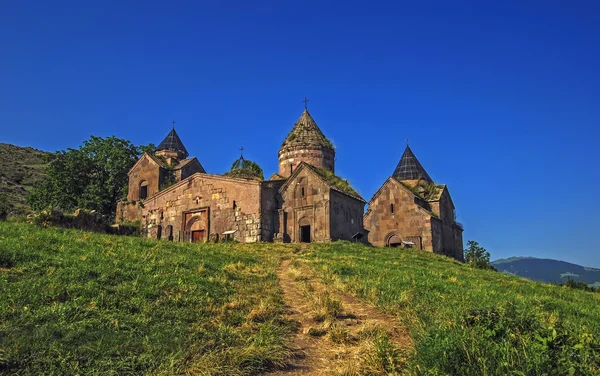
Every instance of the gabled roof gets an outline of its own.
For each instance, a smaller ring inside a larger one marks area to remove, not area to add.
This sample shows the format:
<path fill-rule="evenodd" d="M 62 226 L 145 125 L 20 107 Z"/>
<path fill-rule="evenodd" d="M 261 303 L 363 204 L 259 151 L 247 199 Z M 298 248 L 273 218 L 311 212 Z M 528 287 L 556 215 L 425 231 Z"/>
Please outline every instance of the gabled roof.
<path fill-rule="evenodd" d="M 310 170 L 325 183 L 331 189 L 360 201 L 366 202 L 350 185 L 347 180 L 345 180 L 334 174 L 330 170 L 316 167 L 305 162 L 301 162 L 299 166 L 294 171 L 280 189 L 282 191 L 292 182 L 294 177 L 304 168 L 308 168 Z"/>
<path fill-rule="evenodd" d="M 416 196 L 425 201 L 429 202 L 433 202 L 440 201 L 443 193 L 447 189 L 445 184 L 438 184 L 440 185 L 433 184 L 412 186 L 394 177 L 393 178 L 412 192 Z"/>
<path fill-rule="evenodd" d="M 291 131 L 283 142 L 281 147 L 282 151 L 284 149 L 300 147 L 325 147 L 333 149 L 332 143 L 326 138 L 306 108 L 301 116 L 295 124 Z"/>
<path fill-rule="evenodd" d="M 155 156 L 151 154 L 147 153 L 146 153 L 148 157 L 160 166 L 160 167 L 165 168 L 169 168 L 169 167 L 163 159 Z"/>
<path fill-rule="evenodd" d="M 283 176 L 278 174 L 279 173 L 273 173 L 269 179 L 267 180 L 286 180 L 287 178 Z"/>
<path fill-rule="evenodd" d="M 128 173 L 129 174 L 133 173 L 132 172 L 141 162 L 143 160 L 146 158 L 155 163 L 158 167 L 163 168 L 168 168 L 168 167 L 165 163 L 165 162 L 154 156 L 148 153 L 144 152 L 140 158 L 138 160 L 130 169 Z"/>
<path fill-rule="evenodd" d="M 371 205 L 375 200 L 384 190 L 389 184 L 393 184 L 401 189 L 405 190 L 407 193 L 411 194 L 415 197 L 422 201 L 428 201 L 416 194 L 410 186 L 397 179 L 392 176 L 388 178 L 376 192 L 369 201 L 368 204 L 369 205 L 367 211 L 364 215 L 365 218 L 371 211 Z M 416 203 L 416 207 L 420 210 L 426 213 L 434 218 L 439 218 L 436 214 L 420 205 Z M 446 189 L 446 185 L 435 186 L 438 187 L 443 187 L 440 192 L 442 192 Z"/>
<path fill-rule="evenodd" d="M 195 161 L 197 163 L 201 170 L 199 171 L 205 173 L 205 171 L 203 167 L 196 157 L 191 157 L 193 158 L 190 158 L 179 161 L 179 163 L 174 167 L 172 168 L 175 170 L 181 169 L 186 166 Z"/>
<path fill-rule="evenodd" d="M 165 138 L 159 145 L 156 150 L 167 150 L 181 152 L 186 159 L 189 154 L 186 149 L 174 128 L 173 128 Z"/>
<path fill-rule="evenodd" d="M 424 180 L 433 183 L 433 181 L 427 173 L 414 154 L 408 145 L 407 146 L 392 176 L 399 180 Z"/>

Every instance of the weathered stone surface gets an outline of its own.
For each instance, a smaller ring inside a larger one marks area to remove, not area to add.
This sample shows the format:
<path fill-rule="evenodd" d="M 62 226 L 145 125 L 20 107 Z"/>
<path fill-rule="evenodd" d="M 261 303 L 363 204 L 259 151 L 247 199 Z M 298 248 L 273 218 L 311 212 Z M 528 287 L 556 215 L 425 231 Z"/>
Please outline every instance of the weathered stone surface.
<path fill-rule="evenodd" d="M 417 248 L 462 259 L 462 229 L 454 220 L 454 207 L 447 188 L 442 185 L 435 185 L 428 175 L 423 187 L 420 177 L 427 174 L 410 151 L 411 158 L 404 157 L 397 168 L 411 179 L 403 181 L 390 177 L 369 203 L 369 209 L 363 217 L 365 201 L 347 182 L 334 174 L 335 150 L 306 110 L 297 122 L 279 150 L 279 174 L 274 174 L 269 181 L 248 178 L 207 174 L 196 158 L 183 159 L 188 155 L 179 139 L 171 149 L 157 151 L 154 155 L 144 154 L 129 173 L 129 192 L 127 200 L 117 203 L 117 223 L 140 221 L 142 234 L 149 237 L 179 241 L 219 241 L 226 238 L 246 242 L 270 241 L 283 242 L 353 240 L 355 234 L 363 235 L 361 241 L 368 241 L 378 246 L 411 242 Z M 147 199 L 140 198 L 141 186 L 147 187 Z M 166 188 L 165 182 L 174 177 L 175 185 Z"/>
<path fill-rule="evenodd" d="M 391 176 L 371 199 L 367 212 L 364 217 L 364 224 L 369 233 L 369 242 L 376 246 L 405 246 L 403 242 L 412 242 L 416 248 L 453 257 L 459 260 L 463 260 L 462 228 L 454 220 L 454 207 L 446 187 L 437 201 L 426 201 L 417 196 L 408 186 L 412 186 L 401 182 Z"/>

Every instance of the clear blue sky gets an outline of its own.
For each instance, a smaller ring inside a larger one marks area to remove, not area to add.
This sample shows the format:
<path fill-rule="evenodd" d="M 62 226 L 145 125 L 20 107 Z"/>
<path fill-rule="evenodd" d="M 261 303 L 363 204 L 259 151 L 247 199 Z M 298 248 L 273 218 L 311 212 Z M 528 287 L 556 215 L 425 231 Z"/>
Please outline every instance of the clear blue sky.
<path fill-rule="evenodd" d="M 224 173 L 244 145 L 246 157 L 258 162 L 269 176 L 277 168 L 277 150 L 303 109 L 302 97 L 308 96 L 310 113 L 337 148 L 337 173 L 351 182 L 367 201 L 393 171 L 409 137 L 411 147 L 435 181 L 448 184 L 467 240 L 476 239 L 492 253 L 492 259 L 518 255 L 554 258 L 600 268 L 599 172 L 600 152 L 600 4 L 596 1 L 483 2 L 437 1 L 358 2 L 296 1 L 251 2 L 247 1 L 141 1 L 23 1 L 4 2 L 0 14 L 0 141 L 52 151 L 77 146 L 91 135 L 115 135 L 138 144 L 159 143 L 170 129 L 172 119 L 190 154 L 197 156 L 210 173 Z"/>

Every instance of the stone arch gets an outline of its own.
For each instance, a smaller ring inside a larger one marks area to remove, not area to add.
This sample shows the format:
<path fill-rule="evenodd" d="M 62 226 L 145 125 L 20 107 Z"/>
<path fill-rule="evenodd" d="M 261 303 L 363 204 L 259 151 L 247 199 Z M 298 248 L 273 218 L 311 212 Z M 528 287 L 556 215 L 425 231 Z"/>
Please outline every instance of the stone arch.
<path fill-rule="evenodd" d="M 149 193 L 148 191 L 149 187 L 148 181 L 146 180 L 141 180 L 138 185 L 138 198 L 141 200 L 143 200 L 147 198 Z"/>
<path fill-rule="evenodd" d="M 395 232 L 391 232 L 386 235 L 385 240 L 385 246 L 388 247 L 398 247 L 402 246 L 402 239 L 400 235 L 399 235 Z"/>
<path fill-rule="evenodd" d="M 208 222 L 207 211 L 201 211 L 196 213 L 187 219 L 185 226 L 186 240 L 192 242 L 205 242 L 208 238 Z"/>
<path fill-rule="evenodd" d="M 310 226 L 310 220 L 305 216 L 301 218 L 298 223 L 300 227 L 301 226 Z"/>
<path fill-rule="evenodd" d="M 204 218 L 200 215 L 195 215 L 191 217 L 186 225 L 186 230 L 189 231 L 193 231 L 200 230 L 204 228 L 205 228 Z"/>

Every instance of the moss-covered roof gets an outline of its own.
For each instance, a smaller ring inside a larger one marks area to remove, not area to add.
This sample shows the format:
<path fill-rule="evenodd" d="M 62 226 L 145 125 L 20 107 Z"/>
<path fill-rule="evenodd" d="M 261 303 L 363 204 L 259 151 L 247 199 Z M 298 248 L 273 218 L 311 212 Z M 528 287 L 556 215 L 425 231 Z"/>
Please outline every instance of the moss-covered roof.
<path fill-rule="evenodd" d="M 331 171 L 327 169 L 323 168 L 316 167 L 309 164 L 305 164 L 310 168 L 318 175 L 328 184 L 330 188 L 361 201 L 366 202 L 360 195 L 357 191 L 352 188 L 348 181 L 336 175 Z"/>
<path fill-rule="evenodd" d="M 252 179 L 264 180 L 264 177 L 262 169 L 258 164 L 250 160 L 248 160 L 240 156 L 240 158 L 233 163 L 230 171 L 224 174 L 224 176 L 243 178 Z"/>
<path fill-rule="evenodd" d="M 263 179 L 262 177 L 256 174 L 257 173 L 247 169 L 235 169 L 223 174 L 223 176 L 236 178 L 240 178 L 257 180 L 262 181 Z"/>
<path fill-rule="evenodd" d="M 282 150 L 289 149 L 293 149 L 301 147 L 305 148 L 318 147 L 325 147 L 333 149 L 333 144 L 326 138 L 308 111 L 305 109 L 301 116 L 295 124 L 293 128 L 282 144 L 281 148 Z"/>
<path fill-rule="evenodd" d="M 269 179 L 270 180 L 285 180 L 288 178 L 284 176 L 277 173 L 273 173 Z"/>
<path fill-rule="evenodd" d="M 439 201 L 446 186 L 445 184 L 436 184 L 432 183 L 421 185 L 412 186 L 398 179 L 395 179 L 400 183 L 407 188 L 414 194 L 418 197 L 426 201 L 430 202 Z"/>

